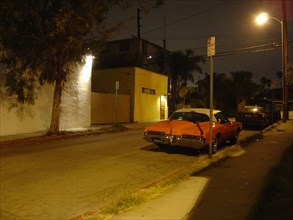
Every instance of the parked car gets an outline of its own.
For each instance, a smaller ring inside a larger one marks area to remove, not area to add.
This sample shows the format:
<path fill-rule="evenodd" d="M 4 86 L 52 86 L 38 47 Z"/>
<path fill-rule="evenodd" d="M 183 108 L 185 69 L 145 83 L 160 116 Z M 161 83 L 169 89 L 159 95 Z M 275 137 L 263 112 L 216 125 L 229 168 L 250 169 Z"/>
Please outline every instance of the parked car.
<path fill-rule="evenodd" d="M 161 121 L 145 127 L 144 132 L 144 139 L 157 145 L 162 148 L 169 146 L 178 146 L 189 147 L 197 149 L 207 148 L 209 147 L 210 125 L 209 109 L 199 108 L 183 108 L 183 109 L 175 111 L 168 120 Z M 221 111 L 217 110 L 213 110 L 212 142 L 213 140 L 212 151 L 214 154 L 218 148 L 219 144 L 229 141 L 232 144 L 236 144 L 238 136 L 242 128 L 242 124 L 238 122 L 232 122 L 227 119 Z"/>
<path fill-rule="evenodd" d="M 243 126 L 249 125 L 252 126 L 256 126 L 260 128 L 262 128 L 270 124 L 271 118 L 271 114 L 267 112 L 265 112 L 264 108 L 260 106 L 244 106 L 244 108 L 236 114 L 235 120 L 238 122 L 240 122 L 244 125 Z"/>

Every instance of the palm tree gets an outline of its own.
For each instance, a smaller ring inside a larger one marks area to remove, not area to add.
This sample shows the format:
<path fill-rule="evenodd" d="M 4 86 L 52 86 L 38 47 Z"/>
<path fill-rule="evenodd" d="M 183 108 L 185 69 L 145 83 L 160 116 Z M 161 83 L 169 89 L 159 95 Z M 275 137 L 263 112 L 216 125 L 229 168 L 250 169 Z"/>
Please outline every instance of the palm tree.
<path fill-rule="evenodd" d="M 254 75 L 250 72 L 246 71 L 234 71 L 236 72 L 231 72 L 232 80 L 234 88 L 230 88 L 233 89 L 230 91 L 235 93 L 236 99 L 238 108 L 239 108 L 239 104 L 243 102 L 246 102 L 247 99 L 252 97 L 256 95 L 258 93 L 259 87 L 257 84 L 252 81 L 252 76 Z"/>
<path fill-rule="evenodd" d="M 266 85 L 269 89 L 270 88 L 272 81 L 272 80 L 265 77 L 263 77 L 260 79 L 260 83 L 261 83 L 263 87 L 263 91 L 265 92 L 266 90 Z"/>
<path fill-rule="evenodd" d="M 180 88 L 185 87 L 187 86 L 187 82 L 189 81 L 193 83 L 194 83 L 194 77 L 193 73 L 196 72 L 202 73 L 202 70 L 200 65 L 199 64 L 204 62 L 204 58 L 200 56 L 195 56 L 193 51 L 191 50 L 187 50 L 185 51 L 177 51 L 172 53 L 170 59 L 171 81 L 172 79 L 171 90 L 171 95 L 170 110 L 173 111 L 175 110 L 177 102 L 177 99 Z"/>

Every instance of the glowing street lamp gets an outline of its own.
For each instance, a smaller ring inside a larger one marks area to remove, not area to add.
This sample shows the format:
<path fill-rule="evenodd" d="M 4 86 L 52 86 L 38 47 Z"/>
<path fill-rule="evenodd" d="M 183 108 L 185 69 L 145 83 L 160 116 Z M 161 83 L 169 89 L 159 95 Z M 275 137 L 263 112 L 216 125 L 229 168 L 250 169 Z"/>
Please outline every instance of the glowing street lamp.
<path fill-rule="evenodd" d="M 257 16 L 256 19 L 256 23 L 260 25 L 264 24 L 265 23 L 266 23 L 269 18 L 269 17 L 268 13 L 264 12 L 263 12 Z"/>
<path fill-rule="evenodd" d="M 270 18 L 279 22 L 281 27 L 281 36 L 282 54 L 282 69 L 283 77 L 282 83 L 283 91 L 283 95 L 282 99 L 283 103 L 283 122 L 286 122 L 287 118 L 287 104 L 288 100 L 287 91 L 287 86 L 286 79 L 287 77 L 286 72 L 285 53 L 285 48 L 284 41 L 285 37 L 284 32 L 284 25 L 283 21 L 277 18 L 271 16 L 270 17 L 268 13 L 264 12 L 262 12 L 257 16 L 255 20 L 258 25 L 262 25 L 268 21 Z"/>

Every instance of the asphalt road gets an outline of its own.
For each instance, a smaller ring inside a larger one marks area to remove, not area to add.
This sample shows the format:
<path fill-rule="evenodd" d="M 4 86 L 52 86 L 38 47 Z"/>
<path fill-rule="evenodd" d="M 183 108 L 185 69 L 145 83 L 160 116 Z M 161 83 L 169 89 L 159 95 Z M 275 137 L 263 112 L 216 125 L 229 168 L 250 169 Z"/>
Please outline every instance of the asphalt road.
<path fill-rule="evenodd" d="M 155 145 L 150 145 L 142 139 L 142 130 L 131 131 L 93 136 L 78 137 L 44 143 L 20 146 L 1 147 L 1 214 L 0 219 L 18 219 L 22 220 L 29 219 L 49 219 L 53 220 L 70 219 L 92 210 L 96 210 L 117 199 L 125 193 L 135 191 L 182 169 L 190 167 L 197 162 L 199 158 L 207 155 L 201 155 L 196 151 L 191 150 L 175 149 L 171 151 L 161 151 Z M 240 138 L 260 131 L 241 132 Z"/>

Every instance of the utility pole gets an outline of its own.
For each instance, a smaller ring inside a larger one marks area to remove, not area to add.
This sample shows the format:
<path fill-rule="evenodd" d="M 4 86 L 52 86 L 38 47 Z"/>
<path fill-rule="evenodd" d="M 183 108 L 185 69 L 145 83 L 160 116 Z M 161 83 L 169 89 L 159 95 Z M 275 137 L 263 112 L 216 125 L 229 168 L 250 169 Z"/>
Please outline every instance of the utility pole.
<path fill-rule="evenodd" d="M 213 105 L 214 107 L 213 98 L 213 79 L 214 65 L 213 58 L 215 55 L 215 36 L 213 36 L 208 38 L 207 51 L 207 56 L 210 57 L 210 114 L 209 139 L 209 158 L 212 158 L 213 138 L 213 134 L 212 130 L 214 117 L 213 114 Z M 215 140 L 213 141 L 217 141 L 218 140 Z M 216 139 L 216 137 L 214 138 Z"/>
<path fill-rule="evenodd" d="M 140 39 L 140 30 L 141 26 L 140 21 L 141 17 L 140 16 L 140 10 L 141 9 L 137 8 L 137 38 Z"/>
<path fill-rule="evenodd" d="M 164 49 L 163 58 L 163 70 L 164 74 L 167 74 L 167 61 L 166 57 L 167 59 L 166 44 L 166 15 L 164 15 L 164 29 L 163 44 L 163 51 Z"/>
<path fill-rule="evenodd" d="M 283 112 L 283 122 L 286 122 L 288 118 L 288 74 L 287 70 L 288 62 L 288 48 L 287 29 L 287 22 L 286 1 L 284 0 L 282 0 L 282 39 L 283 43 L 282 47 L 283 68 Z"/>

